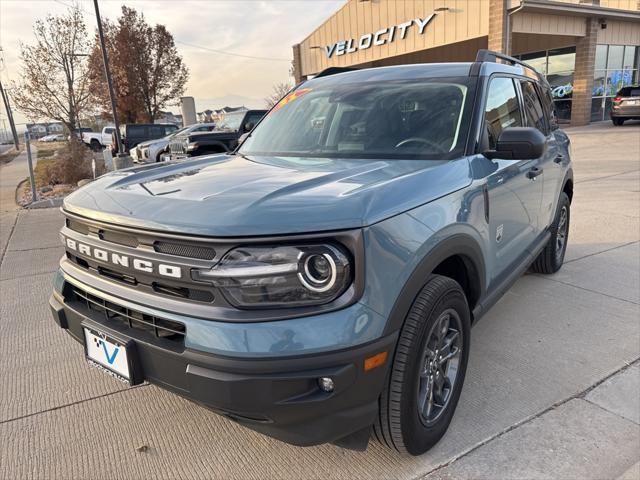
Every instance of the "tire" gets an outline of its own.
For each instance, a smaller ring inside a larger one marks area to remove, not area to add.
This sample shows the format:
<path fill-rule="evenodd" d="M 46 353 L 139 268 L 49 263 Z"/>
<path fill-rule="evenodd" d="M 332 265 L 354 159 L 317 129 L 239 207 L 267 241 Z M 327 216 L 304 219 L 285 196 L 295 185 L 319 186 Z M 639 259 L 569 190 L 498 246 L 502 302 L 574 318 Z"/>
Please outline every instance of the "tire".
<path fill-rule="evenodd" d="M 450 423 L 459 399 L 467 366 L 470 341 L 470 313 L 464 292 L 457 282 L 447 277 L 432 274 L 412 305 L 400 334 L 388 381 L 379 399 L 379 412 L 373 428 L 374 435 L 382 443 L 402 453 L 419 456 L 436 444 L 445 433 Z M 434 342 L 443 332 L 437 325 L 443 326 L 446 318 L 448 327 L 443 341 L 451 340 L 449 352 L 458 352 L 453 358 L 442 365 L 442 371 L 435 373 L 429 360 L 440 353 Z M 445 385 L 444 380 L 449 380 L 449 389 L 445 400 L 443 387 L 438 397 L 435 393 L 431 398 L 435 401 L 430 414 L 423 409 L 421 414 L 419 408 L 428 404 L 429 381 L 433 387 L 439 383 Z M 452 384 L 448 376 L 455 373 Z"/>
<path fill-rule="evenodd" d="M 612 118 L 613 125 L 616 126 L 622 126 L 624 123 L 625 119 L 621 118 Z"/>
<path fill-rule="evenodd" d="M 567 247 L 570 221 L 570 203 L 569 198 L 565 192 L 561 192 L 556 213 L 553 223 L 550 228 L 551 236 L 546 246 L 538 256 L 531 266 L 531 270 L 536 273 L 548 274 L 552 274 L 558 271 L 562 266 Z"/>
<path fill-rule="evenodd" d="M 102 146 L 97 140 L 93 139 L 90 142 L 90 147 L 92 150 L 97 152 L 98 151 L 102 148 Z"/>

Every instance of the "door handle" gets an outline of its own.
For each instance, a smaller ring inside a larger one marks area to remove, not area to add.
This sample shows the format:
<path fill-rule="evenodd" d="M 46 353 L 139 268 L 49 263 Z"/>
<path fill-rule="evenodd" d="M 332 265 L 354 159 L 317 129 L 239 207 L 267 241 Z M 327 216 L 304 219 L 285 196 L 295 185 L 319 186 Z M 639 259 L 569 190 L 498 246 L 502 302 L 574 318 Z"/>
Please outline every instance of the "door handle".
<path fill-rule="evenodd" d="M 554 162 L 558 164 L 562 162 L 564 159 L 564 155 L 560 154 L 559 154 L 554 158 Z"/>
<path fill-rule="evenodd" d="M 526 173 L 527 178 L 534 180 L 535 180 L 535 178 L 543 173 L 543 168 L 533 167 Z"/>

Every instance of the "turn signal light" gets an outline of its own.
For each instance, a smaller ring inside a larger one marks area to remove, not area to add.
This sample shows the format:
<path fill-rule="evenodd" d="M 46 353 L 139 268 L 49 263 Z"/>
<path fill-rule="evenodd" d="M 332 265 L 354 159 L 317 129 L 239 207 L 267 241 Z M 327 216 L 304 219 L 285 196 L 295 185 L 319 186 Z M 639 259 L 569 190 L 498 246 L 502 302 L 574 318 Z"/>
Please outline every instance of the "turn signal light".
<path fill-rule="evenodd" d="M 364 370 L 365 372 L 373 369 L 383 365 L 386 361 L 388 354 L 387 350 L 379 353 L 364 360 Z"/>

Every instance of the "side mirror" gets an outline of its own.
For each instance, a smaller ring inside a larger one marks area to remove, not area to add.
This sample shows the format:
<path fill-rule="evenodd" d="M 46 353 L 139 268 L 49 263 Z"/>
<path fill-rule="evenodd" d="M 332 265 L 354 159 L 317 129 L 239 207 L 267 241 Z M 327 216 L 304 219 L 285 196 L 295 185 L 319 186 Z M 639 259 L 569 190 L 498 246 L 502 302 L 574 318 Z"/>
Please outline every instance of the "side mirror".
<path fill-rule="evenodd" d="M 255 126 L 253 122 L 247 122 L 244 127 L 244 131 L 246 132 L 250 132 L 253 128 Z"/>
<path fill-rule="evenodd" d="M 524 160 L 539 158 L 544 152 L 546 144 L 546 138 L 538 129 L 531 127 L 509 127 L 502 131 L 497 140 L 495 150 L 490 150 L 483 153 L 486 157 L 492 159 L 505 159 Z"/>

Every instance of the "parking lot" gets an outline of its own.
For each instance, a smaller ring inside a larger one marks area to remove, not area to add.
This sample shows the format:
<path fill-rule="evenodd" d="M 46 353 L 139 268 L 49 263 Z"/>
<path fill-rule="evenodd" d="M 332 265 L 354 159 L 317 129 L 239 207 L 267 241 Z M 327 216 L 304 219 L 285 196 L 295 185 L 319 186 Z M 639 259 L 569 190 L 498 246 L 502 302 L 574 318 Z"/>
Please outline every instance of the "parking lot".
<path fill-rule="evenodd" d="M 616 128 L 607 122 L 569 130 L 573 145 L 575 187 L 567 258 L 561 271 L 553 276 L 525 275 L 473 330 L 469 368 L 460 403 L 447 435 L 433 450 L 417 458 L 399 456 L 372 441 L 366 453 L 353 452 L 328 445 L 302 449 L 269 439 L 149 384 L 131 388 L 86 365 L 81 347 L 53 322 L 48 307 L 52 276 L 62 252 L 58 236 L 62 218 L 57 209 L 17 210 L 10 201 L 11 177 L 7 168 L 20 169 L 20 162 L 2 167 L 0 218 L 0 379 L 0 478 L 218 478 L 222 479 L 319 478 L 467 478 L 490 477 L 517 478 L 611 478 L 636 474 L 640 449 L 640 362 L 640 125 L 635 121 Z"/>

